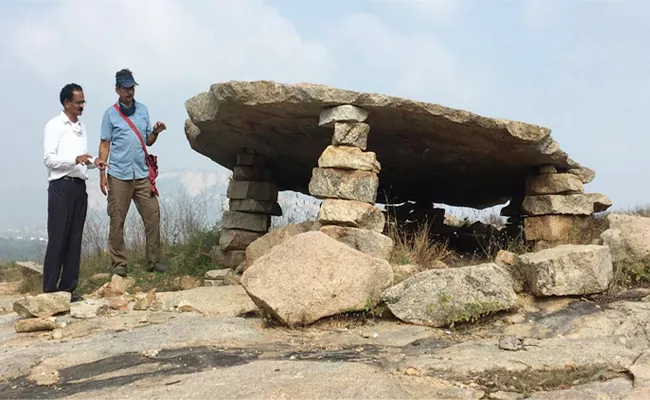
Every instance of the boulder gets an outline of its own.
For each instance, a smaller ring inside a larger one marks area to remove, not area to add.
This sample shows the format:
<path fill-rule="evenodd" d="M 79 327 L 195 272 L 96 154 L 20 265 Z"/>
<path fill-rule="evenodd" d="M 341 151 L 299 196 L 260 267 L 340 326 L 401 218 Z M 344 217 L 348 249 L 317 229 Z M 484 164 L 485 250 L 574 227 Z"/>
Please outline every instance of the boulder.
<path fill-rule="evenodd" d="M 240 282 L 256 304 L 280 322 L 289 326 L 298 326 L 312 323 L 324 317 L 351 311 L 363 310 L 378 303 L 381 293 L 393 280 L 393 272 L 388 262 L 362 253 L 333 239 L 321 232 L 306 232 L 295 236 L 276 246 L 264 256 L 256 260 L 244 273 Z"/>
<path fill-rule="evenodd" d="M 372 204 L 375 203 L 377 195 L 378 177 L 376 173 L 365 171 L 350 170 L 329 168 L 314 168 L 312 177 L 309 184 L 309 193 L 314 197 L 323 199 L 328 198 L 355 200 Z"/>
<path fill-rule="evenodd" d="M 367 147 L 368 135 L 371 127 L 367 123 L 344 122 L 337 122 L 334 126 L 334 133 L 331 144 L 337 146 L 354 146 L 359 148 L 365 151 Z"/>
<path fill-rule="evenodd" d="M 526 193 L 529 195 L 564 194 L 578 194 L 584 192 L 584 186 L 580 178 L 571 174 L 566 173 L 562 174 L 545 174 L 529 177 L 526 182 Z"/>
<path fill-rule="evenodd" d="M 345 146 L 335 146 L 329 145 L 324 151 L 318 160 L 318 166 L 321 168 L 332 168 L 358 170 L 368 171 L 376 173 L 380 172 L 381 167 L 374 152 L 363 152 L 359 147 Z"/>
<path fill-rule="evenodd" d="M 502 267 L 509 272 L 513 281 L 513 288 L 516 293 L 520 293 L 524 290 L 525 286 L 525 279 L 521 270 L 519 259 L 518 255 L 514 253 L 504 250 L 500 250 L 497 254 L 494 262 L 498 265 Z"/>
<path fill-rule="evenodd" d="M 386 220 L 384 215 L 378 207 L 367 203 L 351 200 L 326 199 L 321 204 L 317 218 L 322 225 L 338 225 L 366 229 L 382 233 Z"/>
<path fill-rule="evenodd" d="M 640 216 L 620 214 L 611 214 L 606 217 L 610 228 L 602 233 L 601 237 L 603 244 L 609 247 L 612 255 L 613 262 L 625 262 L 629 263 L 646 262 L 650 261 L 650 218 Z"/>
<path fill-rule="evenodd" d="M 185 125 L 186 137 L 192 149 L 231 170 L 237 163 L 237 154 L 241 148 L 251 148 L 267 158 L 268 166 L 280 190 L 288 190 L 309 194 L 308 184 L 312 174 L 311 168 L 324 150 L 324 144 L 349 144 L 364 148 L 361 143 L 337 142 L 337 130 L 343 123 L 361 130 L 360 119 L 373 130 L 368 144 L 381 162 L 383 169 L 378 193 L 389 193 L 394 203 L 412 201 L 478 208 L 496 206 L 519 194 L 528 175 L 540 166 L 551 165 L 558 171 L 588 176 L 588 171 L 569 157 L 552 138 L 550 129 L 539 125 L 478 115 L 468 111 L 376 93 L 363 93 L 311 83 L 288 84 L 271 81 L 229 81 L 213 84 L 205 91 L 187 100 L 185 106 L 189 118 Z M 356 111 L 357 115 L 342 113 L 345 108 Z"/>
<path fill-rule="evenodd" d="M 363 253 L 386 260 L 390 260 L 391 255 L 394 244 L 392 239 L 387 236 L 377 232 L 358 228 L 343 227 L 332 225 L 320 227 L 319 230 L 330 237 L 351 247 Z"/>
<path fill-rule="evenodd" d="M 611 255 L 608 247 L 595 245 L 562 245 L 534 253 L 525 254 L 519 256 L 521 267 L 531 293 L 537 296 L 561 296 L 595 294 L 604 292 L 608 287 L 613 277 L 613 268 Z"/>
<path fill-rule="evenodd" d="M 605 195 L 596 193 L 590 193 L 588 194 L 558 195 L 551 195 L 529 196 L 525 197 L 522 205 L 522 209 L 525 214 L 531 216 L 562 214 L 573 215 L 590 215 L 607 210 L 612 204 L 611 200 Z"/>
<path fill-rule="evenodd" d="M 298 234 L 307 232 L 313 229 L 315 222 L 313 221 L 308 221 L 296 224 L 292 224 L 272 230 L 260 238 L 251 243 L 246 249 L 245 256 L 246 266 L 250 266 L 258 259 L 270 251 L 273 247 Z"/>
<path fill-rule="evenodd" d="M 463 322 L 472 322 L 486 315 L 514 308 L 517 303 L 517 296 L 513 289 L 513 281 L 507 271 L 493 263 L 456 268 L 427 270 L 411 277 L 385 291 L 381 297 L 392 313 L 404 322 L 435 327 L 441 327 Z"/>
<path fill-rule="evenodd" d="M 45 293 L 34 296 L 27 296 L 14 302 L 13 306 L 13 310 L 19 315 L 26 318 L 37 317 L 48 317 L 69 311 L 71 302 L 71 294 L 68 292 L 55 292 L 53 293 Z"/>
<path fill-rule="evenodd" d="M 16 261 L 15 263 L 18 267 L 24 276 L 43 276 L 43 266 L 30 261 Z"/>

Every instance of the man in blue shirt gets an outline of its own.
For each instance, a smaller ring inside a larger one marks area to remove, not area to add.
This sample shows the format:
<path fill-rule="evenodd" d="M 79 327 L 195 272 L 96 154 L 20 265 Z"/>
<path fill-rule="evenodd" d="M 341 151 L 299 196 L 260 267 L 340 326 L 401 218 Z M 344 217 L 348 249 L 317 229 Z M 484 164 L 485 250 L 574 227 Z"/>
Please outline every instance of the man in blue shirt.
<path fill-rule="evenodd" d="M 116 105 L 111 105 L 105 112 L 102 120 L 99 153 L 99 158 L 111 166 L 100 174 L 100 187 L 103 194 L 107 196 L 108 205 L 107 210 L 110 218 L 109 251 L 112 261 L 113 273 L 123 276 L 127 274 L 127 257 L 124 239 L 124 224 L 132 199 L 143 221 L 146 235 L 146 257 L 149 271 L 165 272 L 166 267 L 160 263 L 160 212 L 158 200 L 152 189 L 152 183 L 149 179 L 149 168 L 146 161 L 146 156 L 141 142 L 133 128 L 137 130 L 148 147 L 153 145 L 162 131 L 167 128 L 163 122 L 156 122 L 152 128 L 147 107 L 134 99 L 136 83 L 131 72 L 127 68 L 117 72 L 115 87 L 119 99 Z"/>

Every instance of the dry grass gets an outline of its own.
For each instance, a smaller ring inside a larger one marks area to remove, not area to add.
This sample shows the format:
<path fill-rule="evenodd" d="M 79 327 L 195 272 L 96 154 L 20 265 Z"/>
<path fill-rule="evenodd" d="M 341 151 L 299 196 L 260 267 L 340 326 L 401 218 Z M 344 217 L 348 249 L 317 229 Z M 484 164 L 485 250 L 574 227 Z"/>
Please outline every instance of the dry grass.
<path fill-rule="evenodd" d="M 402 265 L 413 264 L 417 265 L 423 270 L 436 267 L 440 267 L 440 263 L 453 257 L 453 252 L 449 250 L 446 242 L 436 243 L 432 243 L 430 239 L 430 226 L 427 222 L 420 224 L 417 230 L 412 233 L 403 231 L 399 229 L 396 223 L 389 221 L 388 226 L 387 235 L 393 240 L 394 244 L 392 255 L 390 260 L 392 264 Z"/>

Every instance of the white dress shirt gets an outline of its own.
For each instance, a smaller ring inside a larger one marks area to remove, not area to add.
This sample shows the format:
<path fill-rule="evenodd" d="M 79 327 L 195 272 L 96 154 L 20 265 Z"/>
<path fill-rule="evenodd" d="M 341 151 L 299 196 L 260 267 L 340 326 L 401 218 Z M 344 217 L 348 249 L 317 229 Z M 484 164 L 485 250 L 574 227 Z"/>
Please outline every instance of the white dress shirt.
<path fill-rule="evenodd" d="M 57 180 L 65 176 L 79 178 L 84 180 L 88 179 L 87 168 L 95 168 L 94 159 L 90 158 L 91 164 L 88 166 L 81 164 L 76 164 L 76 157 L 80 155 L 87 154 L 87 138 L 85 125 L 79 120 L 76 123 L 71 121 L 65 113 L 61 112 L 59 115 L 49 120 L 45 127 L 44 134 L 44 163 L 48 171 L 48 181 Z"/>

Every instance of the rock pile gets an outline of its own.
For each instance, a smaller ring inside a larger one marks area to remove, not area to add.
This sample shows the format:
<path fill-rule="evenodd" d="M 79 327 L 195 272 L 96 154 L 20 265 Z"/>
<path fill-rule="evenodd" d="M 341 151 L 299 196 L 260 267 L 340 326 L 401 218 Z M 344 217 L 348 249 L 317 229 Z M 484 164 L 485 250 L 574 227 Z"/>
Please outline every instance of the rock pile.
<path fill-rule="evenodd" d="M 595 174 L 558 173 L 554 166 L 544 166 L 539 169 L 539 174 L 528 178 L 526 182 L 525 196 L 522 200 L 520 205 L 515 201 L 512 207 L 501 213 L 516 221 L 523 213 L 525 217 L 523 221 L 525 237 L 528 241 L 556 243 L 569 240 L 570 236 L 575 229 L 580 229 L 586 218 L 595 213 L 605 211 L 613 204 L 608 197 L 602 194 L 584 192 L 584 184 L 591 182 Z"/>
<path fill-rule="evenodd" d="M 245 251 L 248 245 L 268 232 L 271 224 L 271 216 L 282 216 L 282 211 L 277 201 L 278 191 L 277 186 L 271 182 L 269 171 L 264 168 L 267 161 L 253 150 L 245 149 L 237 153 L 237 164 L 233 169 L 233 175 L 227 190 L 227 195 L 229 199 L 229 210 L 223 212 L 222 223 L 223 230 L 220 239 L 219 250 L 220 260 L 223 265 L 230 268 L 235 268 L 245 261 Z"/>
<path fill-rule="evenodd" d="M 53 316 L 70 311 L 71 294 L 67 292 L 56 292 L 54 293 L 45 293 L 34 296 L 28 296 L 16 301 L 13 305 L 13 309 L 19 316 L 25 318 L 16 321 L 15 326 L 16 332 L 21 333 L 26 332 L 51 331 L 59 327 L 59 325 Z"/>
<path fill-rule="evenodd" d="M 368 116 L 368 111 L 351 105 L 344 105 L 326 109 L 321 113 L 319 126 L 335 128 L 331 143 L 323 152 L 318 160 L 318 167 L 313 169 L 309 189 L 310 195 L 323 200 L 317 218 L 321 226 L 320 231 L 362 252 L 378 257 L 388 259 L 393 245 L 392 240 L 382 234 L 386 221 L 384 214 L 375 204 L 377 199 L 378 177 L 381 167 L 374 152 L 366 151 L 370 126 L 364 122 Z"/>

